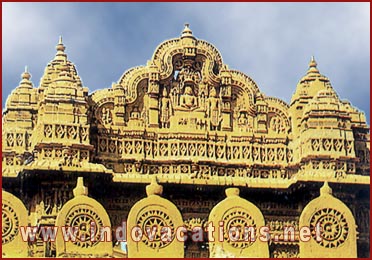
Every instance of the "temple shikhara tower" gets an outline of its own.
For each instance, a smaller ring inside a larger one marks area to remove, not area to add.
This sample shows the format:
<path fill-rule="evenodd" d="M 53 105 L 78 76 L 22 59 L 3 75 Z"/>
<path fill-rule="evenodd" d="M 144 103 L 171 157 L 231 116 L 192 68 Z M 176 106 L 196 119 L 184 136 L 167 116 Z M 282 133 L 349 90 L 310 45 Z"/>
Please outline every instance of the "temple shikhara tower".
<path fill-rule="evenodd" d="M 110 87 L 91 92 L 84 85 L 74 65 L 67 56 L 62 39 L 58 42 L 56 55 L 47 65 L 43 76 L 37 86 L 32 82 L 31 73 L 26 67 L 19 84 L 8 97 L 2 117 L 2 257 L 230 257 L 369 257 L 370 177 L 370 137 L 365 115 L 347 101 L 340 99 L 328 78 L 322 75 L 314 58 L 310 62 L 297 86 L 293 86 L 294 93 L 289 104 L 277 98 L 266 96 L 249 76 L 224 64 L 221 54 L 215 46 L 194 36 L 187 24 L 179 37 L 165 41 L 156 48 L 148 64 L 129 69 Z M 78 227 L 76 240 L 65 241 L 61 233 L 53 240 L 43 238 L 43 232 L 54 227 Z M 271 240 L 265 241 L 244 239 L 243 229 L 248 225 L 258 232 L 261 226 L 268 227 Z M 135 241 L 130 237 L 132 228 L 137 227 L 145 232 L 155 226 L 159 227 L 153 236 L 144 235 Z M 216 230 L 222 228 L 221 239 L 210 240 L 207 229 L 209 223 L 215 223 Z M 34 238 L 24 243 L 21 227 L 35 227 Z M 300 241 L 300 229 L 304 226 L 310 227 L 309 241 Z M 119 241 L 117 229 L 127 224 L 127 241 Z M 174 234 L 179 226 L 184 227 L 185 242 L 180 242 Z M 172 233 L 168 239 L 163 239 L 162 227 L 170 227 Z M 289 237 L 283 234 L 285 227 L 294 227 Z M 321 226 L 320 240 L 316 233 L 315 226 Z M 112 240 L 101 239 L 103 231 Z M 202 231 L 196 240 L 195 230 Z"/>

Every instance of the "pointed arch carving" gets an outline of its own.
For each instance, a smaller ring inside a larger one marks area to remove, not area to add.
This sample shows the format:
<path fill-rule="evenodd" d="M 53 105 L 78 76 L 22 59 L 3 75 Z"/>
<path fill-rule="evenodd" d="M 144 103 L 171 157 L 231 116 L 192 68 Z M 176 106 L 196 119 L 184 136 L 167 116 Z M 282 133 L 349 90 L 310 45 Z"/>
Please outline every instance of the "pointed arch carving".
<path fill-rule="evenodd" d="M 260 210 L 252 203 L 240 197 L 238 188 L 229 188 L 225 191 L 227 196 L 224 200 L 220 202 L 214 207 L 210 213 L 208 222 L 212 222 L 214 227 L 220 227 L 220 223 L 222 220 L 224 234 L 222 242 L 217 239 L 213 242 L 209 242 L 210 257 L 215 258 L 234 257 L 263 257 L 268 258 L 269 254 L 268 243 L 257 239 L 258 229 L 265 226 L 265 220 Z M 249 238 L 248 235 L 245 239 L 245 229 L 250 227 L 253 227 L 255 231 L 255 240 Z"/>
<path fill-rule="evenodd" d="M 112 243 L 111 239 L 107 239 L 107 235 L 111 235 L 111 225 L 109 217 L 106 211 L 102 205 L 94 199 L 87 196 L 88 190 L 83 183 L 83 178 L 79 176 L 76 188 L 73 190 L 74 198 L 68 201 L 57 215 L 56 224 L 57 227 L 66 227 L 77 228 L 76 240 L 65 241 L 62 232 L 57 232 L 56 243 L 56 251 L 57 257 L 112 257 Z M 110 234 L 102 231 L 108 229 Z M 101 241 L 102 235 L 105 235 L 105 239 Z"/>
<path fill-rule="evenodd" d="M 269 131 L 274 132 L 278 134 L 287 134 L 290 132 L 291 128 L 291 124 L 288 109 L 289 111 L 289 105 L 287 104 L 283 101 L 277 98 L 273 97 L 266 97 L 265 100 L 267 102 L 268 106 L 268 112 L 269 116 L 268 120 L 269 126 Z"/>
<path fill-rule="evenodd" d="M 28 212 L 25 206 L 22 201 L 12 194 L 3 190 L 2 191 L 2 256 L 9 258 L 28 257 L 28 245 L 27 241 L 23 241 L 21 234 L 20 227 L 24 227 L 28 226 Z"/>
<path fill-rule="evenodd" d="M 181 214 L 175 205 L 167 199 L 160 197 L 162 193 L 162 186 L 158 185 L 156 180 L 146 187 L 147 197 L 137 202 L 130 210 L 127 221 L 128 227 L 128 231 L 138 227 L 143 233 L 143 234 L 139 241 L 135 241 L 132 239 L 128 239 L 128 257 L 131 258 L 145 257 L 158 258 L 184 258 L 184 242 L 178 241 L 175 235 L 176 228 L 183 226 L 183 222 Z M 171 230 L 171 236 L 169 240 L 161 239 L 161 229 L 168 226 Z M 146 230 L 151 230 L 155 226 L 157 227 L 153 237 L 151 238 L 146 235 Z"/>
<path fill-rule="evenodd" d="M 320 191 L 320 196 L 309 202 L 302 211 L 299 222 L 300 227 L 308 226 L 312 232 L 312 235 L 309 241 L 305 242 L 300 240 L 300 257 L 303 258 L 357 258 L 356 227 L 355 220 L 351 211 L 343 202 L 332 195 L 332 190 L 326 181 Z M 317 236 L 316 226 L 320 226 L 319 235 Z"/>

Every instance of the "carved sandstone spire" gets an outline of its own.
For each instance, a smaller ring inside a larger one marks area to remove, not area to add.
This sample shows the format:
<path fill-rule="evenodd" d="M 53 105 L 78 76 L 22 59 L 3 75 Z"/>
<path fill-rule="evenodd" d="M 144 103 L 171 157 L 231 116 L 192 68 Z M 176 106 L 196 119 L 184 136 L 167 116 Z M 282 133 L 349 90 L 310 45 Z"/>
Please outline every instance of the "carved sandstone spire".
<path fill-rule="evenodd" d="M 190 28 L 189 29 L 189 24 L 187 23 L 185 23 L 185 26 L 181 34 L 181 38 L 194 38 L 194 37 Z"/>
<path fill-rule="evenodd" d="M 314 56 L 312 56 L 309 64 L 309 68 L 307 72 L 307 74 L 314 73 L 319 74 L 319 70 L 317 68 L 317 62 L 315 60 Z"/>
<path fill-rule="evenodd" d="M 66 49 L 62 41 L 62 36 L 59 37 L 58 45 L 57 43 L 56 48 L 57 52 L 55 57 L 54 60 L 61 60 L 65 61 L 67 58 L 67 54 L 66 56 L 65 49 Z"/>
<path fill-rule="evenodd" d="M 59 40 L 57 46 L 56 45 L 56 50 L 59 51 L 64 52 L 65 50 L 65 46 L 63 44 L 62 40 L 62 36 L 59 36 Z"/>
<path fill-rule="evenodd" d="M 20 87 L 23 87 L 32 88 L 32 82 L 30 81 L 31 77 L 31 75 L 28 70 L 28 68 L 29 67 L 25 66 L 25 70 L 21 75 L 22 80 L 20 82 Z"/>
<path fill-rule="evenodd" d="M 30 80 L 31 76 L 28 70 L 28 66 L 26 65 L 25 67 L 25 71 L 23 72 L 21 76 L 23 80 L 24 79 Z"/>

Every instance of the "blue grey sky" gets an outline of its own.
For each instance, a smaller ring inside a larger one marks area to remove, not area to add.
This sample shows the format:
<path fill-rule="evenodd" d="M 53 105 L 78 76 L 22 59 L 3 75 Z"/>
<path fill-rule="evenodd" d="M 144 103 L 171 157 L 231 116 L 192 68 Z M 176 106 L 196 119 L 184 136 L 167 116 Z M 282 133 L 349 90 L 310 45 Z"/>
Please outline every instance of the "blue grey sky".
<path fill-rule="evenodd" d="M 369 119 L 370 95 L 370 3 L 3 3 L 2 16 L 3 35 L 2 48 L 3 53 L 2 62 L 2 104 L 3 108 L 7 97 L 18 84 L 25 65 L 28 65 L 34 85 L 38 86 L 45 67 L 54 56 L 59 35 L 62 35 L 68 57 L 76 66 L 84 84 L 91 91 L 111 87 L 111 83 L 117 81 L 126 70 L 134 66 L 145 65 L 158 45 L 167 39 L 179 37 L 185 22 L 189 23 L 194 35 L 215 45 L 221 52 L 224 62 L 231 68 L 239 70 L 251 77 L 265 95 L 278 97 L 289 102 L 299 80 L 306 72 L 311 55 L 315 56 L 320 72 L 330 78 L 332 85 L 342 99 L 348 99 L 355 106 L 364 111 Z"/>

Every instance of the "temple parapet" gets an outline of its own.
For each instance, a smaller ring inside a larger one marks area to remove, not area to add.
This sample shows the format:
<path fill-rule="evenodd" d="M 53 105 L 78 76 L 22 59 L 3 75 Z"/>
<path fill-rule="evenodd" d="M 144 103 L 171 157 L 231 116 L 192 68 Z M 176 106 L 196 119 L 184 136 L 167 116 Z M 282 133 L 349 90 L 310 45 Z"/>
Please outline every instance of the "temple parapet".
<path fill-rule="evenodd" d="M 344 179 L 349 175 L 356 176 L 356 182 L 364 182 L 358 176 L 369 176 L 369 129 L 364 115 L 348 102 L 340 100 L 327 77 L 321 74 L 313 56 L 306 74 L 299 82 L 290 104 L 274 97 L 269 97 L 261 93 L 257 85 L 250 77 L 239 71 L 231 69 L 225 64 L 219 51 L 211 44 L 194 36 L 187 24 L 179 37 L 160 44 L 146 65 L 129 69 L 109 88 L 98 90 L 88 95 L 88 89 L 84 87 L 75 67 L 68 59 L 61 37 L 58 44 L 56 56 L 47 66 L 38 88 L 33 87 L 27 69 L 22 75 L 20 86 L 9 96 L 4 114 L 3 149 L 3 175 L 16 176 L 21 170 L 35 167 L 57 169 L 65 168 L 95 171 L 114 172 L 118 180 L 125 181 L 127 175 L 162 174 L 185 175 L 192 179 L 233 178 L 269 178 L 296 179 L 300 178 L 317 180 L 325 178 Z"/>

